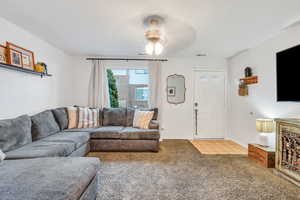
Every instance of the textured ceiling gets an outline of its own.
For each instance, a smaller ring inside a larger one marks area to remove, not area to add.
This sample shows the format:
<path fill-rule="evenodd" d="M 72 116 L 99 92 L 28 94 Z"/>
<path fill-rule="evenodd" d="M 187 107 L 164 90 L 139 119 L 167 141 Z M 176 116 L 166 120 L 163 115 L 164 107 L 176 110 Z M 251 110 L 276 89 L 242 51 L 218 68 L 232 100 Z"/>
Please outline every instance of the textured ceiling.
<path fill-rule="evenodd" d="M 165 56 L 192 56 L 199 53 L 217 56 L 228 57 L 242 50 L 253 46 L 277 33 L 285 26 L 300 18 L 300 0 L 187 0 L 112 0 L 22 0 L 1 0 L 1 8 L 0 16 L 22 27 L 35 34 L 57 47 L 73 55 L 135 56 L 139 53 L 143 53 L 145 44 L 143 19 L 148 15 L 157 14 L 165 18 L 164 30 L 166 37 L 166 44 Z"/>

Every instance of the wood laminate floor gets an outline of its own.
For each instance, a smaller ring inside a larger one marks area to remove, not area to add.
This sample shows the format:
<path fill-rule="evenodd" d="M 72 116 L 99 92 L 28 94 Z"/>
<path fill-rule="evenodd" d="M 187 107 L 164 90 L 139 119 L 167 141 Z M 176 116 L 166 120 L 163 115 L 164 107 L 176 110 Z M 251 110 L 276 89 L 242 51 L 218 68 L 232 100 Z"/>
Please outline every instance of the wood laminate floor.
<path fill-rule="evenodd" d="M 202 154 L 219 155 L 247 155 L 248 153 L 247 149 L 236 143 L 232 141 L 228 140 L 190 140 L 190 141 Z"/>

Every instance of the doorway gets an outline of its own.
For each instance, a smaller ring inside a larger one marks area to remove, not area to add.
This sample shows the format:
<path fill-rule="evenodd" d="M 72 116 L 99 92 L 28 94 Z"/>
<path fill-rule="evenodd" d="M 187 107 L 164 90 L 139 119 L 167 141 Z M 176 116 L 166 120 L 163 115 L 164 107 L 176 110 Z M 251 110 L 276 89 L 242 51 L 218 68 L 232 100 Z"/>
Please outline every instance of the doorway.
<path fill-rule="evenodd" d="M 225 90 L 226 79 L 225 78 L 225 73 L 222 71 L 207 71 L 197 70 L 193 72 L 195 73 L 194 83 L 194 89 L 195 87 L 194 96 L 194 112 L 195 126 L 194 139 L 224 139 L 226 131 L 225 118 L 226 111 Z"/>

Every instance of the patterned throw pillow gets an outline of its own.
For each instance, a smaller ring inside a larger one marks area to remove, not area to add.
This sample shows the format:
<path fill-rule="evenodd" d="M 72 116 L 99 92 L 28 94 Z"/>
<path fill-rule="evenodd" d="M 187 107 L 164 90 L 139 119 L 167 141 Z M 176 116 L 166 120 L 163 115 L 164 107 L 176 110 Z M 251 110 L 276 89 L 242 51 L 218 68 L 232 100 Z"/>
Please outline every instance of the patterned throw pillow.
<path fill-rule="evenodd" d="M 87 114 L 86 112 L 87 116 L 87 127 L 85 128 L 93 128 L 94 126 L 94 122 L 92 109 L 88 109 L 87 107 Z"/>
<path fill-rule="evenodd" d="M 100 109 L 95 108 L 81 107 L 76 106 L 72 107 L 67 107 L 69 122 L 68 128 L 70 129 L 79 128 L 92 128 L 99 127 L 100 125 Z"/>
<path fill-rule="evenodd" d="M 78 107 L 78 123 L 77 128 L 88 128 L 88 108 Z"/>
<path fill-rule="evenodd" d="M 78 107 L 78 123 L 77 128 L 90 128 L 99 127 L 99 109 L 92 109 L 85 107 Z"/>
<path fill-rule="evenodd" d="M 91 109 L 92 115 L 93 120 L 92 127 L 99 127 L 100 126 L 100 122 L 99 124 L 100 120 L 99 118 L 100 114 L 100 110 L 98 109 Z"/>
<path fill-rule="evenodd" d="M 152 120 L 154 113 L 153 111 L 142 111 L 136 110 L 134 114 L 133 127 L 138 128 L 145 129 L 149 129 L 149 125 L 151 120 Z"/>
<path fill-rule="evenodd" d="M 68 125 L 68 129 L 70 129 L 77 128 L 78 122 L 78 112 L 76 107 L 67 107 L 68 118 L 69 122 Z"/>
<path fill-rule="evenodd" d="M 100 127 L 99 126 L 99 109 L 88 109 L 88 128 Z"/>

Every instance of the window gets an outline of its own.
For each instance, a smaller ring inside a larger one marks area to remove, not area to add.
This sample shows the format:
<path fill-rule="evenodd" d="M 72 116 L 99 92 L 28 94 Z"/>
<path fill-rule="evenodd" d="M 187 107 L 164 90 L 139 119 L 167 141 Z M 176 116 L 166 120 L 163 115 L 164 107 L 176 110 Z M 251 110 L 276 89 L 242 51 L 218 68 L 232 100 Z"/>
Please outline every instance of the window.
<path fill-rule="evenodd" d="M 113 68 L 107 70 L 108 78 L 109 92 L 110 96 L 111 107 L 125 107 L 144 108 L 148 108 L 149 92 L 149 74 L 148 69 L 144 68 L 116 68 L 118 69 Z"/>
<path fill-rule="evenodd" d="M 136 95 L 135 98 L 136 101 L 148 101 L 149 97 L 148 99 L 149 91 L 148 87 L 143 87 L 145 88 L 136 88 L 135 95 Z"/>
<path fill-rule="evenodd" d="M 148 71 L 144 69 L 136 69 L 135 72 L 137 74 L 148 74 Z"/>
<path fill-rule="evenodd" d="M 113 75 L 118 76 L 126 76 L 127 74 L 127 70 L 125 69 L 112 69 Z"/>

